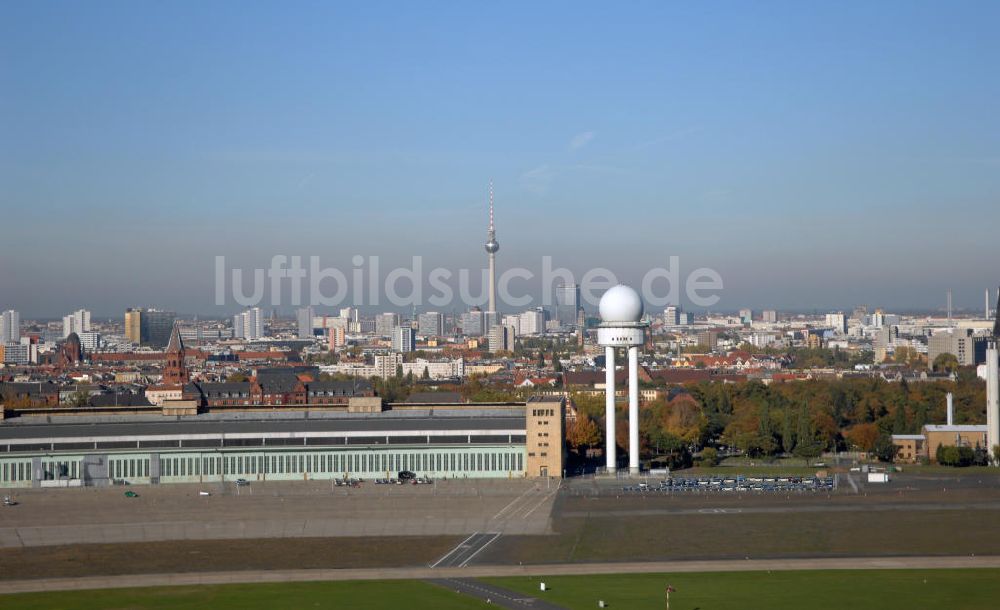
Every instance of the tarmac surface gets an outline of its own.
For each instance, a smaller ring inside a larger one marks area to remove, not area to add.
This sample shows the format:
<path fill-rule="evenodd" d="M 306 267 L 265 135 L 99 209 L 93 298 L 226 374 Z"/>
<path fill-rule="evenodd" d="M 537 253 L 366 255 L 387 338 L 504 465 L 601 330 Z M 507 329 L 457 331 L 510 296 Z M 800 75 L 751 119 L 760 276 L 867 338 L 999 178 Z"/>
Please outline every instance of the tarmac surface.
<path fill-rule="evenodd" d="M 614 574 L 808 570 L 915 569 L 949 569 L 1000 568 L 1000 556 L 966 556 L 962 557 L 858 557 L 754 560 L 730 560 L 623 563 L 586 563 L 519 566 L 473 566 L 462 568 L 433 568 L 429 567 L 315 570 L 280 570 L 131 575 L 126 578 L 111 576 L 0 581 L 0 594 L 31 592 L 165 586 L 324 581 L 379 580 L 401 579 L 444 580 L 488 577 Z"/>
<path fill-rule="evenodd" d="M 0 548 L 33 546 L 178 540 L 324 537 L 468 535 L 477 532 L 534 535 L 551 533 L 550 515 L 559 485 L 519 479 L 515 480 L 442 480 L 423 485 L 376 485 L 367 481 L 359 487 L 332 487 L 330 481 L 288 482 L 255 482 L 241 489 L 232 484 L 140 486 L 132 488 L 139 497 L 127 498 L 122 487 L 19 490 L 15 495 L 19 505 L 0 508 Z"/>
<path fill-rule="evenodd" d="M 486 602 L 497 607 L 513 610 L 522 610 L 526 608 L 541 610 L 565 610 L 564 608 L 541 599 L 471 578 L 451 578 L 447 579 L 431 579 L 427 581 L 431 583 Z"/>

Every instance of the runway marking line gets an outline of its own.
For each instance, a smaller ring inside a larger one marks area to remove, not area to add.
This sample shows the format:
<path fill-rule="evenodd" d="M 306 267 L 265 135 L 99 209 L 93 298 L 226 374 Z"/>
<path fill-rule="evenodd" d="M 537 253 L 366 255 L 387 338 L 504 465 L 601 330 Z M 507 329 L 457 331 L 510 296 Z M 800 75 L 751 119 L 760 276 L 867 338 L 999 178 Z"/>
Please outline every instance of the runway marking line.
<path fill-rule="evenodd" d="M 467 543 L 473 538 L 479 534 L 479 532 L 474 532 L 474 533 L 458 544 L 458 545 L 443 556 L 436 562 L 430 565 L 431 568 L 435 568 L 453 554 L 467 547 Z"/>

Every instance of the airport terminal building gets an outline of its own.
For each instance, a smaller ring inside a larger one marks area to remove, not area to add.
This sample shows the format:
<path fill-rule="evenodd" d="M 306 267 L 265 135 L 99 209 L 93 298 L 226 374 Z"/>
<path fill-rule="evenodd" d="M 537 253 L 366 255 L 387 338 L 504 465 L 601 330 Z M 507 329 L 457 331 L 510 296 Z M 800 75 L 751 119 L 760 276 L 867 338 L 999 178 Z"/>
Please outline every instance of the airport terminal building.
<path fill-rule="evenodd" d="M 454 405 L 382 405 L 379 398 L 358 399 L 358 407 L 339 410 L 273 410 L 206 413 L 183 416 L 145 415 L 106 415 L 24 416 L 0 422 L 0 488 L 94 486 L 125 484 L 207 483 L 233 481 L 314 480 L 394 478 L 401 470 L 432 478 L 486 478 L 559 477 L 563 475 L 565 399 L 546 395 L 520 403 Z"/>

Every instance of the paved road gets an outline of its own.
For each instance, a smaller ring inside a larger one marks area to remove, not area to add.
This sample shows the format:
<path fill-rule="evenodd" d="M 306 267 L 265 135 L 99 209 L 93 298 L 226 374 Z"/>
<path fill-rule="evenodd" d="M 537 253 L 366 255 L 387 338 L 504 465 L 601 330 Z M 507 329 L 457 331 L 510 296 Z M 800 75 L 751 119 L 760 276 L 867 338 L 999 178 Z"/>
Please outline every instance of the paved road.
<path fill-rule="evenodd" d="M 244 583 L 412 579 L 428 580 L 437 579 L 524 576 L 659 573 L 722 572 L 772 570 L 945 569 L 1000 568 L 1000 556 L 933 557 L 882 557 L 752 560 L 679 561 L 670 562 L 550 564 L 522 566 L 471 566 L 463 568 L 435 568 L 425 567 L 401 568 L 287 570 L 155 574 L 120 576 L 116 575 L 76 578 L 38 579 L 0 582 L 0 594 L 41 591 Z"/>
<path fill-rule="evenodd" d="M 432 579 L 428 582 L 487 602 L 498 607 L 513 610 L 535 609 L 540 610 L 565 610 L 564 608 L 546 601 L 517 592 L 473 579 Z"/>
<path fill-rule="evenodd" d="M 492 532 L 480 533 L 482 532 L 476 532 L 464 540 L 448 553 L 431 565 L 432 568 L 438 568 L 465 567 L 477 555 L 490 544 L 500 537 L 500 533 Z"/>

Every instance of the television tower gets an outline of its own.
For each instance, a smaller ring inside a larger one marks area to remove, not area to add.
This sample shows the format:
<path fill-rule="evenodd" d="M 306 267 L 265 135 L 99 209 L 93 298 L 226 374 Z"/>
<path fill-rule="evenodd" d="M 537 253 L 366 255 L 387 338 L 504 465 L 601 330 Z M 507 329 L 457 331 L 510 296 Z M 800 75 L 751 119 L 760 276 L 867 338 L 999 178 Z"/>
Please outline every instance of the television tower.
<path fill-rule="evenodd" d="M 487 240 L 484 246 L 488 256 L 489 271 L 488 282 L 488 305 L 486 313 L 486 330 L 498 323 L 498 318 L 496 306 L 496 278 L 495 255 L 499 248 L 499 244 L 496 238 L 494 219 L 493 184 L 491 179 L 489 186 L 489 218 L 488 235 Z"/>

